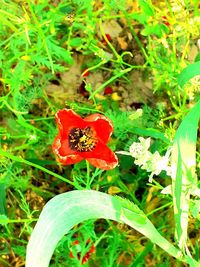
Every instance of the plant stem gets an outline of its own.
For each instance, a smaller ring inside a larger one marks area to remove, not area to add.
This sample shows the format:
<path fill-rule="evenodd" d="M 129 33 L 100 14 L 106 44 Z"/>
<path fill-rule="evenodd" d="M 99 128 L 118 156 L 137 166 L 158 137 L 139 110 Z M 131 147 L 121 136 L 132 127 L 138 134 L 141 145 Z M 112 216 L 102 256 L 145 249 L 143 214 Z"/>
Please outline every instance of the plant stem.
<path fill-rule="evenodd" d="M 90 165 L 88 161 L 86 160 L 87 176 L 86 174 L 87 179 L 86 188 L 86 189 L 90 189 Z"/>
<path fill-rule="evenodd" d="M 32 218 L 28 219 L 0 219 L 0 224 L 16 223 L 27 223 L 28 221 L 28 223 L 36 221 L 38 221 L 38 218 Z"/>
<path fill-rule="evenodd" d="M 71 181 L 51 171 L 39 165 L 32 162 L 26 160 L 20 157 L 15 156 L 8 152 L 4 151 L 1 148 L 0 151 L 0 155 L 4 156 L 14 161 L 18 162 L 23 163 L 36 168 L 42 170 L 42 171 L 47 173 L 52 176 L 57 178 L 69 184 L 73 185 L 75 184 Z"/>

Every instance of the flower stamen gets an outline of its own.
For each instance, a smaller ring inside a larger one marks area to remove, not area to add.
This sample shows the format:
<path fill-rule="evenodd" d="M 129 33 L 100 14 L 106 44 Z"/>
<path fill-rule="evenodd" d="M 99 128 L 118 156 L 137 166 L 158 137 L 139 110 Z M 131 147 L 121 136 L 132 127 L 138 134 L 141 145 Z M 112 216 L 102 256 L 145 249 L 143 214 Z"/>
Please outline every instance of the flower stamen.
<path fill-rule="evenodd" d="M 94 130 L 89 127 L 84 128 L 86 129 L 76 128 L 72 128 L 69 134 L 69 145 L 71 149 L 80 152 L 86 152 L 91 151 L 95 148 L 97 141 L 96 134 Z"/>

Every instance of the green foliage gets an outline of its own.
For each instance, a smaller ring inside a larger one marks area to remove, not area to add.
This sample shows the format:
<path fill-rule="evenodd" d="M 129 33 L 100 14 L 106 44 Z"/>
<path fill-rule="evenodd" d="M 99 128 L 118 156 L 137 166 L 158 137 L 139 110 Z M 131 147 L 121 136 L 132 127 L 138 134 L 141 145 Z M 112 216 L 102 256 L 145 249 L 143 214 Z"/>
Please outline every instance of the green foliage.
<path fill-rule="evenodd" d="M 118 109 L 114 109 L 114 111 L 109 111 L 104 114 L 109 117 L 113 123 L 114 125 L 114 133 L 116 137 L 123 141 L 130 137 L 131 141 L 134 137 L 133 134 L 148 136 L 165 139 L 163 135 L 153 128 L 155 127 L 157 122 L 160 118 L 161 115 L 159 110 L 153 109 L 147 106 L 144 106 L 141 110 L 129 112 L 122 112 Z M 129 145 L 130 141 L 126 144 Z"/>
<path fill-rule="evenodd" d="M 197 131 L 200 118 L 200 100 L 190 111 L 185 118 L 177 131 L 174 142 L 172 150 L 172 166 L 173 170 L 172 177 L 172 193 L 174 204 L 174 210 L 176 227 L 175 232 L 179 247 L 184 251 L 186 249 L 188 221 L 189 205 L 191 195 L 193 188 L 197 188 L 197 179 L 195 171 L 196 163 L 196 153 Z"/>
<path fill-rule="evenodd" d="M 151 239 L 152 242 L 158 245 L 170 254 L 178 258 L 180 257 L 180 252 L 164 238 L 159 233 L 139 208 L 133 206 L 130 211 L 130 203 L 123 199 L 116 198 L 100 192 L 89 190 L 82 191 L 74 191 L 63 194 L 57 196 L 48 203 L 42 213 L 28 244 L 27 250 L 26 267 L 36 266 L 39 267 L 48 266 L 50 259 L 57 244 L 61 237 L 72 228 L 76 224 L 87 219 L 100 218 L 107 218 L 126 223 L 146 236 Z M 59 206 L 59 212 L 56 217 L 57 210 L 54 209 Z M 134 220 L 137 216 L 143 220 Z M 49 226 L 47 229 L 46 225 L 49 221 Z"/>
<path fill-rule="evenodd" d="M 196 200 L 194 200 L 190 202 L 190 208 L 192 216 L 196 219 L 197 217 L 198 221 L 200 219 L 199 215 L 200 211 L 200 200 L 198 199 Z"/>
<path fill-rule="evenodd" d="M 172 195 L 159 192 L 172 182 L 164 172 L 154 177 L 152 184 L 148 183 L 149 173 L 134 163 L 134 157 L 118 154 L 119 164 L 115 169 L 106 172 L 92 167 L 84 161 L 70 166 L 63 166 L 57 162 L 51 147 L 57 132 L 54 115 L 58 109 L 69 107 L 83 117 L 95 113 L 99 113 L 109 117 L 114 124 L 114 132 L 108 144 L 112 150 L 128 152 L 132 142 L 138 142 L 138 137 L 152 137 L 150 152 L 164 155 L 169 148 L 179 125 L 189 110 L 199 99 L 199 58 L 196 41 L 199 37 L 199 1 L 185 1 L 181 4 L 176 1 L 132 1 L 116 0 L 94 1 L 89 0 L 51 1 L 2 1 L 0 8 L 0 223 L 1 227 L 0 236 L 1 251 L 0 266 L 24 266 L 25 250 L 32 230 L 45 203 L 56 195 L 76 189 L 79 195 L 84 188 L 120 196 L 107 197 L 115 202 L 115 212 L 120 206 L 121 212 L 116 214 L 117 222 L 106 220 L 87 220 L 74 226 L 67 235 L 63 221 L 63 236 L 55 251 L 50 266 L 80 266 L 82 260 L 68 257 L 74 240 L 78 239 L 84 252 L 87 248 L 87 239 L 95 243 L 96 251 L 85 266 L 147 266 L 151 262 L 160 267 L 164 261 L 166 266 L 179 264 L 176 259 L 166 254 L 167 248 L 163 250 L 151 246 L 155 244 L 165 244 L 166 240 L 172 240 L 174 229 L 172 214 L 172 196 L 178 209 L 175 219 L 176 224 L 177 240 L 173 241 L 181 246 L 182 238 L 187 240 L 188 251 L 198 260 L 199 212 L 199 188 L 196 181 L 199 174 L 198 168 L 196 174 L 177 172 L 177 183 Z M 191 155 L 186 142 L 182 141 L 178 157 L 178 169 L 182 168 Z M 156 230 L 150 227 L 146 233 L 141 231 L 148 222 L 146 213 L 165 239 L 149 235 Z M 96 216 L 108 208 L 102 199 L 96 207 Z M 186 121 L 184 129 L 188 128 L 188 138 L 192 130 L 195 116 Z M 123 221 L 129 224 L 132 219 L 143 235 L 122 224 Z M 193 139 L 193 152 L 192 157 L 194 162 L 195 143 L 197 145 L 197 165 L 199 161 L 199 141 Z M 189 201 L 185 196 L 189 189 L 184 187 L 184 178 L 189 182 L 191 197 Z M 88 212 L 93 211 L 94 198 L 89 194 L 89 204 Z M 56 211 L 53 220 L 59 217 L 60 205 L 57 209 L 52 203 L 52 212 Z M 81 72 L 87 67 L 90 73 L 88 77 L 82 77 Z M 180 260 L 185 259 L 191 266 L 196 264 L 185 255 L 181 259 L 178 254 Z M 78 214 L 76 208 L 72 211 L 82 220 L 81 212 L 85 211 L 85 205 Z M 107 95 L 104 90 L 108 86 L 112 87 L 113 94 Z M 86 96 L 80 92 L 80 87 L 85 83 Z M 185 226 L 189 223 L 189 228 L 181 226 L 182 216 L 185 220 Z M 57 228 L 52 228 L 53 236 L 55 230 L 60 229 L 59 223 Z M 182 211 L 186 202 L 187 212 Z M 105 42 L 107 33 L 111 39 Z M 76 82 L 70 82 L 74 74 Z M 182 137 L 182 129 L 176 142 Z M 69 72 L 75 66 L 75 73 Z M 135 69 L 139 77 L 134 77 Z M 73 219 L 70 212 L 68 218 Z"/>
<path fill-rule="evenodd" d="M 182 71 L 178 77 L 178 82 L 180 86 L 182 86 L 192 78 L 195 76 L 200 75 L 200 61 L 198 61 L 190 65 L 184 69 Z"/>
<path fill-rule="evenodd" d="M 147 15 L 149 17 L 154 15 L 153 6 L 152 8 L 151 1 L 149 1 L 139 0 L 138 3 L 140 6 L 143 14 Z"/>
<path fill-rule="evenodd" d="M 0 197 L 1 195 L 0 202 L 0 214 L 4 216 L 6 216 L 3 214 L 6 214 L 6 189 L 5 191 L 6 187 L 5 184 L 3 180 L 4 179 L 1 179 L 0 186 Z"/>
<path fill-rule="evenodd" d="M 7 216 L 5 215 L 0 214 L 0 225 L 6 225 L 7 224 L 9 220 Z"/>

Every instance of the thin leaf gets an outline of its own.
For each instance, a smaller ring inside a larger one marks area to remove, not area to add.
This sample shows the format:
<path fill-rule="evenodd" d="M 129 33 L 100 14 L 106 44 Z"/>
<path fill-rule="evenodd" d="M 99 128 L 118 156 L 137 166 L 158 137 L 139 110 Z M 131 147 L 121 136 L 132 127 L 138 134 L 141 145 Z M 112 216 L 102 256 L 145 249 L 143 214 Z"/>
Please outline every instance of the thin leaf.
<path fill-rule="evenodd" d="M 1 214 L 4 215 L 6 214 L 6 185 L 4 183 L 0 183 L 0 216 Z"/>
<path fill-rule="evenodd" d="M 196 148 L 197 134 L 198 124 L 200 117 L 200 100 L 189 112 L 181 124 L 177 131 L 174 142 L 172 152 L 172 169 L 174 170 L 174 174 L 172 176 L 172 191 L 174 206 L 175 222 L 176 226 L 175 235 L 177 239 L 180 248 L 183 252 L 186 248 L 187 234 L 188 220 L 189 204 L 190 196 L 195 187 L 197 187 L 197 178 L 195 173 L 196 161 Z"/>
<path fill-rule="evenodd" d="M 188 66 L 184 69 L 182 71 L 179 75 L 178 78 L 178 84 L 182 87 L 183 87 L 185 83 L 189 81 L 189 80 L 195 76 L 200 75 L 200 61 L 198 61 Z"/>
<path fill-rule="evenodd" d="M 91 190 L 84 190 L 82 191 L 78 190 L 61 194 L 55 197 L 47 203 L 41 214 L 29 241 L 27 248 L 26 267 L 47 267 L 49 263 L 56 245 L 63 236 L 68 233 L 71 228 L 84 220 L 102 218 L 114 220 L 120 222 L 125 223 L 141 233 L 163 249 L 171 255 L 182 260 L 189 260 L 181 258 L 181 252 L 171 244 L 163 237 L 160 234 L 142 211 L 135 205 L 128 200 L 117 197 L 111 196 L 107 194 Z"/>
<path fill-rule="evenodd" d="M 155 129 L 151 128 L 143 128 L 135 127 L 134 129 L 133 127 L 132 133 L 142 136 L 146 136 L 151 137 L 156 139 L 160 139 L 165 142 L 168 143 L 169 143 L 169 140 L 165 137 L 164 133 L 162 133 Z"/>

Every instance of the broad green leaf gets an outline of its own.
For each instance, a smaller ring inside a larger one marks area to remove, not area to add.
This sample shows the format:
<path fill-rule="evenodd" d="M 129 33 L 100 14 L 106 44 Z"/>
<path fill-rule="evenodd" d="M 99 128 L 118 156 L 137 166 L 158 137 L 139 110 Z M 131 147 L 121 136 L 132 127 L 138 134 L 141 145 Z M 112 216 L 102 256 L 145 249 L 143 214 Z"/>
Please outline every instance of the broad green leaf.
<path fill-rule="evenodd" d="M 190 196 L 195 187 L 197 187 L 197 178 L 195 173 L 196 161 L 196 150 L 197 134 L 198 124 L 200 117 L 200 100 L 189 112 L 179 127 L 176 134 L 172 150 L 172 167 L 173 171 L 172 180 L 172 191 L 174 206 L 175 223 L 176 225 L 175 233 L 179 246 L 182 251 L 186 248 L 187 234 L 188 220 L 189 204 Z"/>
<path fill-rule="evenodd" d="M 186 82 L 187 82 L 192 78 L 198 75 L 200 75 L 200 61 L 198 61 L 194 63 L 190 65 L 189 65 L 184 69 L 182 71 L 179 75 L 178 78 L 178 83 L 182 88 Z"/>
<path fill-rule="evenodd" d="M 149 18 L 149 16 L 144 13 L 139 13 L 133 12 L 135 13 L 130 14 L 130 18 L 134 20 L 136 20 L 142 24 L 147 24 L 147 22 Z"/>
<path fill-rule="evenodd" d="M 70 5 L 64 5 L 60 7 L 59 10 L 61 12 L 65 14 L 69 14 L 73 12 L 74 12 L 74 8 Z"/>
<path fill-rule="evenodd" d="M 81 23 L 79 23 L 75 21 L 73 23 L 73 29 L 76 30 L 85 30 L 85 25 Z"/>
<path fill-rule="evenodd" d="M 94 219 L 101 218 L 114 220 L 123 223 L 125 223 L 141 233 L 163 249 L 171 255 L 179 259 L 188 261 L 188 259 L 182 257 L 180 251 L 176 248 L 163 237 L 160 234 L 142 211 L 134 204 L 127 200 L 122 198 L 91 190 L 78 190 L 61 194 L 55 197 L 46 204 L 32 233 L 27 248 L 26 267 L 47 267 L 49 263 L 55 248 L 60 239 L 75 225 L 88 219 Z"/>
<path fill-rule="evenodd" d="M 143 13 L 148 16 L 149 16 L 149 17 L 154 15 L 154 11 L 152 5 L 150 5 L 150 1 L 144 0 L 138 0 L 138 2 L 142 10 L 142 14 Z"/>
<path fill-rule="evenodd" d="M 142 35 L 147 36 L 154 34 L 155 35 L 160 38 L 162 37 L 164 33 L 168 33 L 169 30 L 167 26 L 161 23 L 159 23 L 153 26 L 151 25 L 146 25 L 144 29 L 141 32 Z"/>
<path fill-rule="evenodd" d="M 83 41 L 83 39 L 79 37 L 74 38 L 70 39 L 70 43 L 69 41 L 70 46 L 74 47 L 78 47 L 82 45 Z"/>

